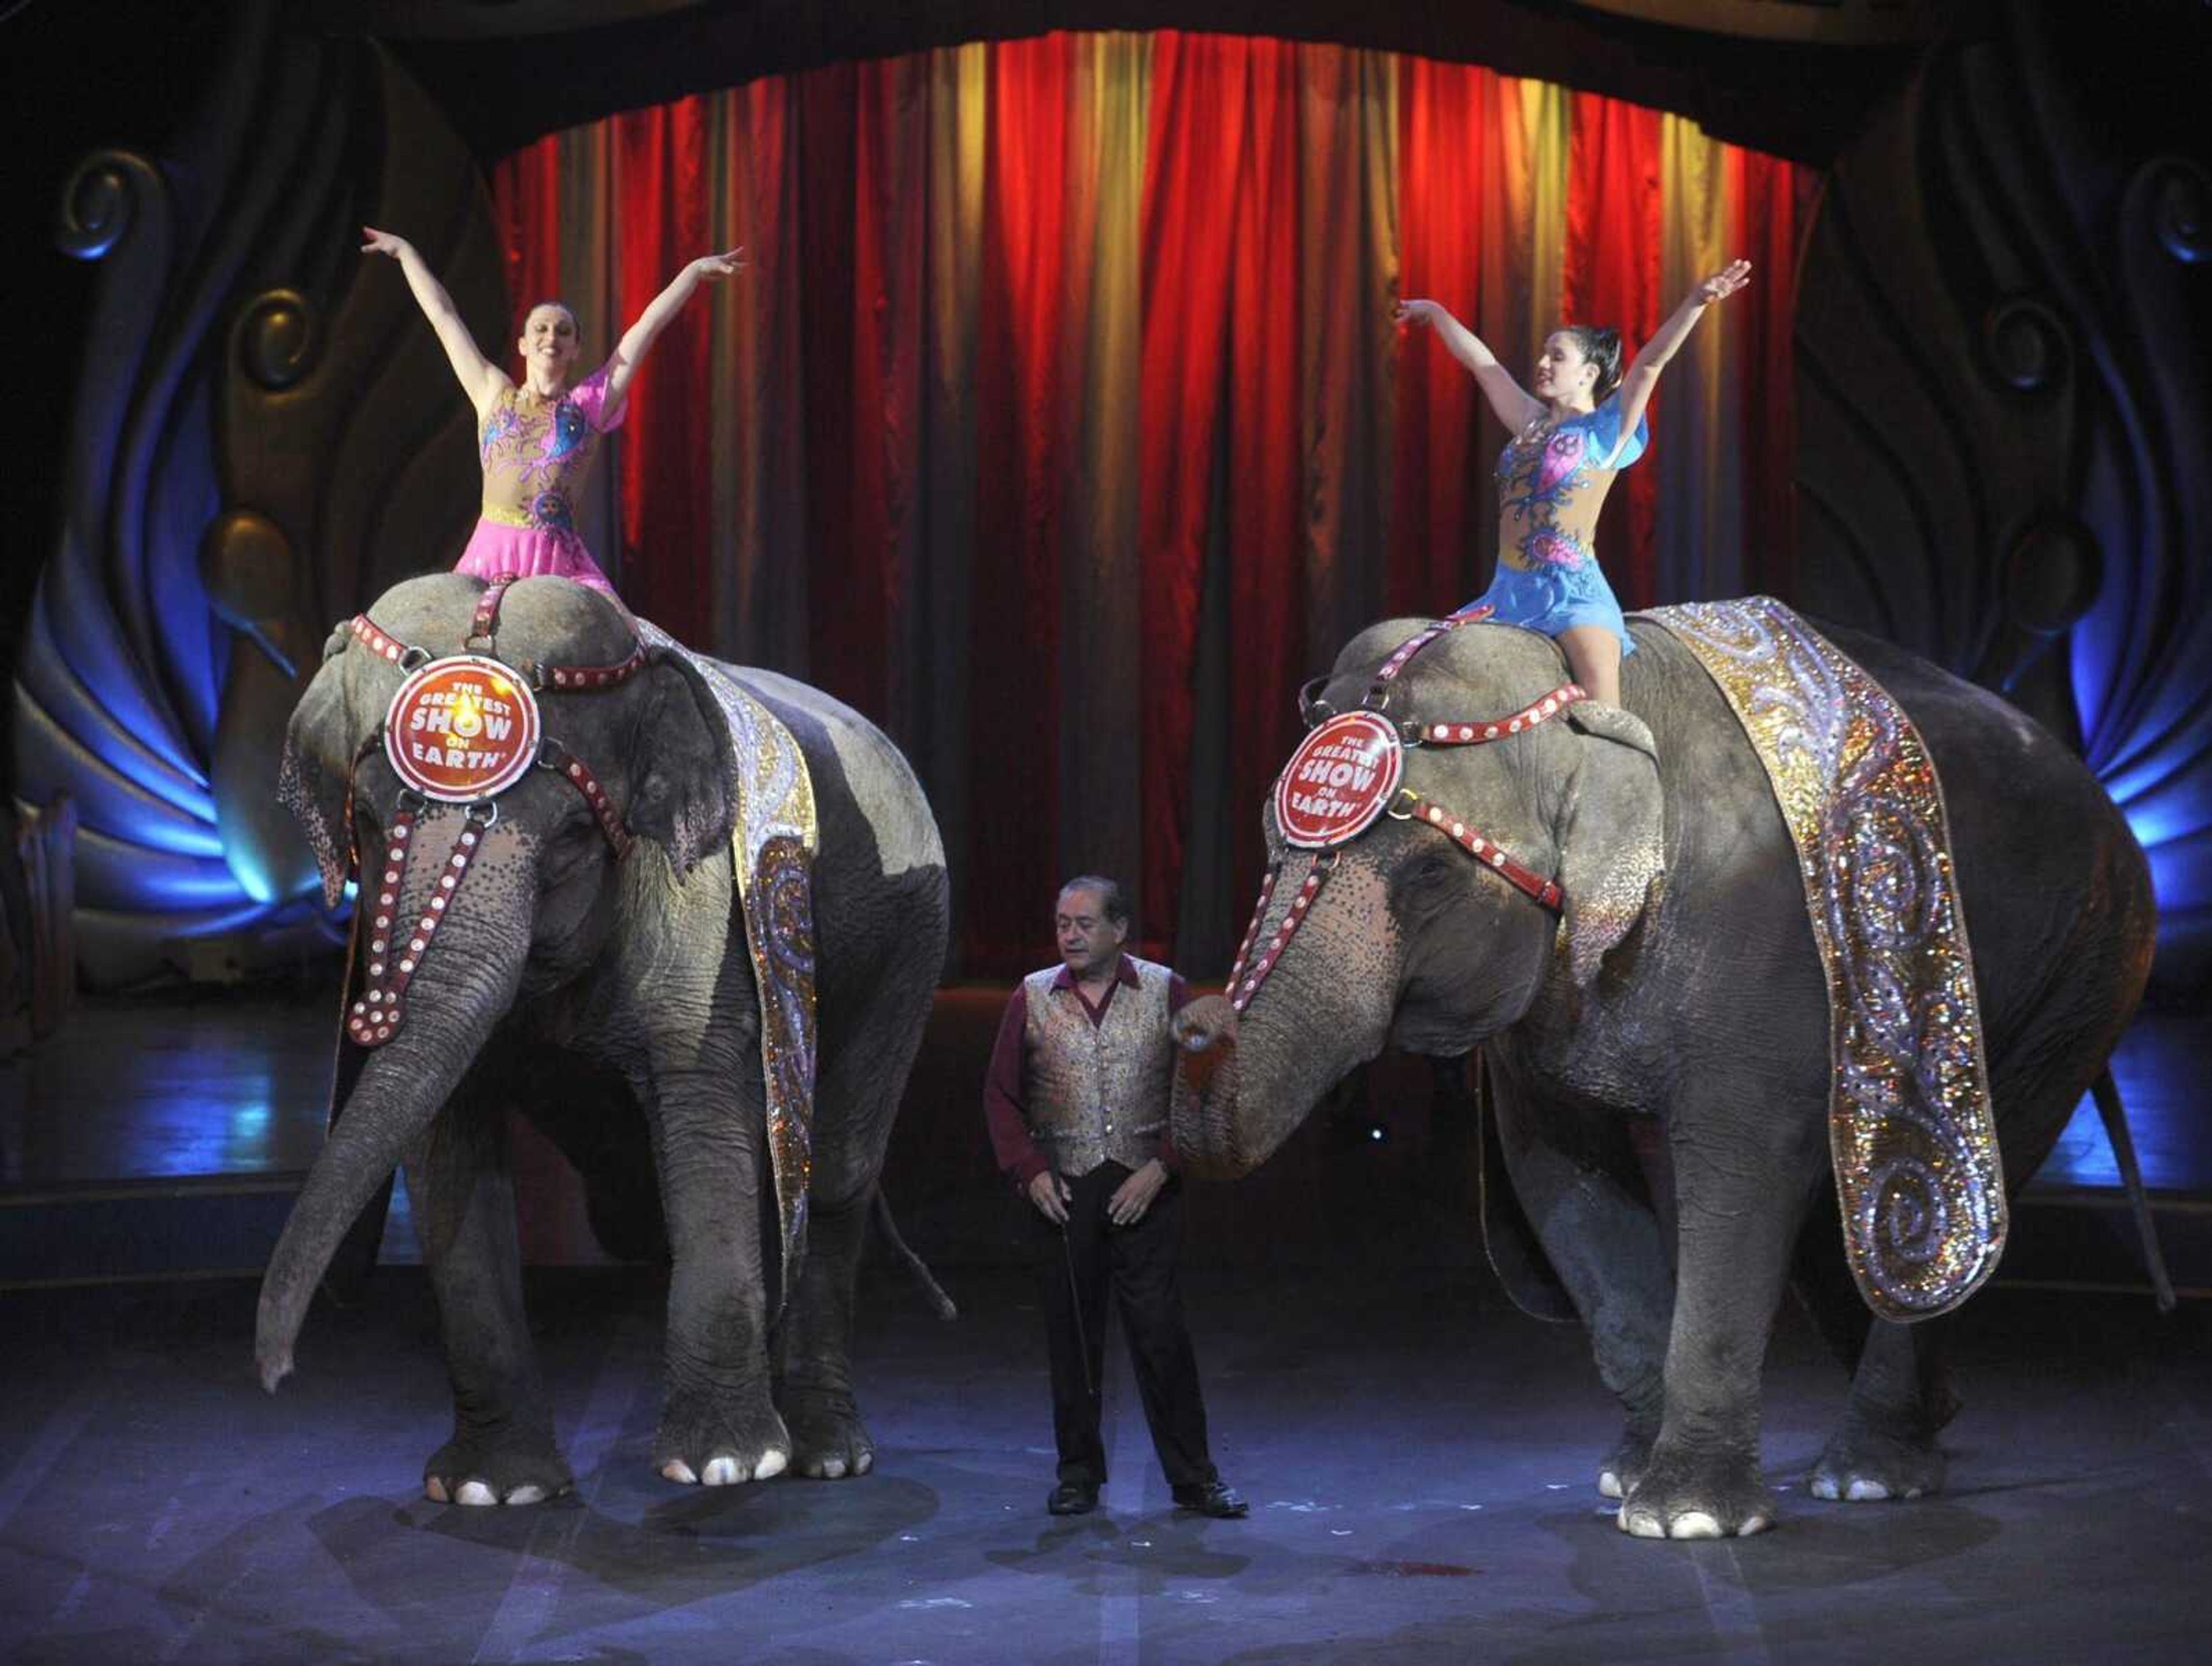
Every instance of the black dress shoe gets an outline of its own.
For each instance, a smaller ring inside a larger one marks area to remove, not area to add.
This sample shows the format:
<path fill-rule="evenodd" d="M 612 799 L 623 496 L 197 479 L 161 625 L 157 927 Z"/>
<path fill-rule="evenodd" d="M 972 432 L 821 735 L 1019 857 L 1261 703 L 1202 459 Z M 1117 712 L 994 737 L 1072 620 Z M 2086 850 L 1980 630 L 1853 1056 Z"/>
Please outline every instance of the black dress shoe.
<path fill-rule="evenodd" d="M 1176 1508 L 1220 1519 L 1240 1518 L 1249 1515 L 1249 1505 L 1231 1487 L 1218 1479 L 1206 1483 L 1177 1486 L 1171 1490 Z"/>
<path fill-rule="evenodd" d="M 1095 1511 L 1098 1503 L 1098 1488 L 1094 1485 L 1089 1486 L 1071 1482 L 1061 1482 L 1048 1495 L 1047 1505 L 1048 1513 L 1056 1516 L 1069 1516 L 1090 1513 Z"/>

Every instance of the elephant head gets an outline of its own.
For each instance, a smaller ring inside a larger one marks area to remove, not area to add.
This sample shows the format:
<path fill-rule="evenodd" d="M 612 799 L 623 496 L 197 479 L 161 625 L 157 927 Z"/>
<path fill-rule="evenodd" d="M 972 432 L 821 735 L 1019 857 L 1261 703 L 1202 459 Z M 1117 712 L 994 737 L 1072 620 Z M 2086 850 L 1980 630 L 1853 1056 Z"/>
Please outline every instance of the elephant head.
<path fill-rule="evenodd" d="M 664 894 L 728 839 L 736 805 L 731 741 L 711 692 L 682 657 L 647 651 L 635 673 L 602 688 L 560 688 L 547 675 L 537 701 L 545 737 L 586 772 L 532 767 L 491 801 L 495 815 L 410 794 L 379 741 L 388 710 L 416 658 L 490 651 L 527 679 L 532 668 L 616 666 L 639 651 L 635 626 L 611 597 L 561 579 L 522 579 L 501 598 L 492 640 L 471 635 L 483 583 L 450 572 L 407 581 L 385 593 L 365 616 L 384 637 L 422 653 L 398 655 L 375 649 L 349 622 L 337 627 L 288 728 L 278 789 L 307 831 L 333 906 L 343 893 L 357 849 L 374 867 L 362 876 L 360 959 L 405 951 L 404 934 L 444 888 L 434 942 L 414 948 L 404 1025 L 363 1056 L 325 1149 L 313 1168 L 269 1266 L 261 1296 L 258 1356 L 268 1386 L 285 1374 L 307 1300 L 350 1222 L 443 1106 L 495 1029 L 518 1003 L 550 995 L 595 962 L 626 913 L 623 898 Z M 412 810 L 411 858 L 381 893 L 382 861 L 404 804 Z M 604 815 L 576 779 L 595 780 L 605 803 Z M 464 850 L 473 855 L 457 888 L 449 878 Z M 352 969 L 383 975 L 382 960 Z"/>
<path fill-rule="evenodd" d="M 1186 1009 L 1179 1027 L 1195 1057 L 1176 1083 L 1172 1119 L 1176 1148 L 1202 1173 L 1240 1175 L 1267 1158 L 1335 1081 L 1393 1042 L 1415 1053 L 1458 1056 L 1523 1018 L 1540 1000 L 1579 1001 L 1658 904 L 1663 866 L 1662 793 L 1652 738 L 1642 721 L 1622 709 L 1578 702 L 1510 733 L 1504 721 L 1566 682 L 1564 657 L 1548 638 L 1516 627 L 1477 622 L 1434 640 L 1397 674 L 1382 714 L 1403 733 L 1422 735 L 1430 724 L 1500 724 L 1490 743 L 1407 747 L 1403 784 L 1425 812 L 1407 814 L 1407 799 L 1335 851 L 1325 881 L 1302 907 L 1297 896 L 1310 852 L 1287 845 L 1272 800 L 1262 816 L 1270 866 L 1280 875 L 1252 934 L 1262 949 L 1290 923 L 1279 955 L 1241 1014 L 1224 997 L 1204 997 Z M 1346 646 L 1320 694 L 1302 699 L 1310 715 L 1358 710 L 1384 663 L 1426 622 L 1403 619 L 1374 626 Z M 1506 881 L 1497 852 L 1559 888 L 1558 912 Z"/>

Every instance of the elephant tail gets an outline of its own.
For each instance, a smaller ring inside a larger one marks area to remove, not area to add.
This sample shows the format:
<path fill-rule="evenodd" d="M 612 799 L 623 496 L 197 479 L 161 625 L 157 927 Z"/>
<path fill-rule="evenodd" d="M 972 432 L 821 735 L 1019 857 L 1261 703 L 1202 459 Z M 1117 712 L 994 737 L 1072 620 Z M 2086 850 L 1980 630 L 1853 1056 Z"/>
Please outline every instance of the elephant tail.
<path fill-rule="evenodd" d="M 890 1248 L 902 1259 L 921 1286 L 926 1300 L 939 1318 L 949 1321 L 957 1318 L 957 1308 L 935 1279 L 928 1267 L 904 1240 L 898 1229 L 879 1182 L 872 1191 L 872 1203 L 876 1219 Z"/>
<path fill-rule="evenodd" d="M 2109 1065 L 2100 1071 L 2092 1086 L 2092 1094 L 2125 1187 L 2142 1243 L 2145 1264 L 2154 1287 L 2157 1306 L 2162 1313 L 2174 1311 L 2176 1297 L 2159 1243 L 2123 1102 Z"/>

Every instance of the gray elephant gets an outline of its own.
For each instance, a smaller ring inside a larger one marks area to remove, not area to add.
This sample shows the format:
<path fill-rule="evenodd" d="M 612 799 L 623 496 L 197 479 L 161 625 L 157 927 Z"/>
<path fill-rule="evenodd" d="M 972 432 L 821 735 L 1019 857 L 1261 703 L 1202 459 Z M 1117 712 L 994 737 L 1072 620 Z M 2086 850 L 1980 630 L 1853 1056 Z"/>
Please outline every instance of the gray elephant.
<path fill-rule="evenodd" d="M 404 1021 L 388 1038 L 360 1032 L 366 983 L 390 984 L 382 936 L 363 945 L 348 997 L 364 1047 L 346 1047 L 333 1130 L 297 1202 L 264 1276 L 256 1352 L 266 1387 L 286 1375 L 307 1303 L 350 1224 L 403 1160 L 448 1354 L 455 1403 L 454 1434 L 426 1463 L 429 1497 L 472 1504 L 534 1502 L 571 1486 L 526 1334 L 503 1113 L 513 1104 L 540 1123 L 587 1178 L 594 1223 L 610 1246 L 672 1257 L 665 1345 L 666 1395 L 653 1461 L 670 1480 L 723 1485 L 795 1471 L 828 1478 L 866 1472 L 873 1452 L 854 1398 L 848 1361 L 855 1272 L 890 1133 L 948 942 L 943 850 L 928 806 L 904 759 L 878 730 L 833 699 L 784 677 L 694 661 L 599 592 L 561 579 L 525 579 L 495 598 L 474 578 L 444 574 L 403 582 L 334 634 L 288 731 L 283 778 L 336 894 L 355 845 L 368 855 L 360 912 L 417 926 Z M 769 1073 L 789 1063 L 769 1046 L 745 915 L 778 905 L 759 889 L 743 893 L 730 851 L 742 764 L 710 675 L 728 676 L 782 724 L 810 773 L 820 846 L 811 875 L 818 1050 L 803 1203 L 805 1253 L 782 1265 Z M 539 685 L 545 754 L 485 807 L 410 799 L 380 734 L 408 672 L 424 658 L 489 651 Z M 421 860 L 376 873 L 410 823 Z"/>
<path fill-rule="evenodd" d="M 1295 897 L 1295 862 L 1254 924 L 1264 984 L 1240 1013 L 1220 997 L 1192 1004 L 1184 1028 L 1196 1054 L 1176 1087 L 1173 1137 L 1194 1171 L 1234 1176 L 1264 1160 L 1335 1081 L 1388 1045 L 1438 1057 L 1483 1049 L 1510 1190 L 1591 1339 L 1601 1376 L 1625 1404 L 1626 1432 L 1598 1474 L 1626 1530 L 1648 1537 L 1753 1533 L 1774 1519 L 1759 1455 L 1760 1368 L 1778 1297 L 1792 1277 L 1855 1374 L 1847 1409 L 1816 1463 L 1813 1492 L 1841 1499 L 1918 1496 L 1942 1482 L 1937 1433 L 1960 1406 L 1942 1360 L 1949 1316 L 1905 1323 L 1872 1314 L 1846 1266 L 1830 1153 L 1831 1005 L 1796 848 L 1760 757 L 1716 681 L 1676 634 L 1638 617 L 1620 707 L 1545 700 L 1565 679 L 1559 649 L 1536 633 L 1472 623 L 1423 648 L 1390 686 L 1388 722 L 1417 736 L 1425 723 L 1495 718 L 1491 744 L 1407 748 L 1403 778 L 1422 803 L 1447 804 L 1481 830 L 1384 816 L 1336 851 L 1325 888 Z M 2124 822 L 2081 763 L 2001 700 L 1874 639 L 1828 633 L 1912 719 L 1940 775 L 1979 1007 L 2002 1172 L 2015 1188 L 2042 1160 L 2130 1020 L 2148 975 L 2154 920 L 2146 862 Z M 1394 652 L 1429 622 L 1401 619 L 1372 627 L 1343 649 L 1318 703 L 1356 711 Z M 1273 803 L 1264 816 L 1272 864 L 1292 858 Z"/>

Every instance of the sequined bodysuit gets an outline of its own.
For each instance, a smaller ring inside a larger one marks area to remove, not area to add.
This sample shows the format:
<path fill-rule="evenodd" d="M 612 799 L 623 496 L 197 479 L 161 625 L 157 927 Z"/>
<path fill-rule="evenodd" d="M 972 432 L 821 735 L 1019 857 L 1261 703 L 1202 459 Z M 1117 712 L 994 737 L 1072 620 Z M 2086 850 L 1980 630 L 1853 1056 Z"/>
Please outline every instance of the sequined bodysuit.
<path fill-rule="evenodd" d="M 1640 459 L 1649 442 L 1648 425 L 1640 420 L 1633 434 L 1622 439 L 1618 397 L 1609 397 L 1595 409 L 1555 423 L 1540 417 L 1507 444 L 1498 463 L 1500 524 L 1496 572 L 1490 587 L 1467 608 L 1490 607 L 1495 619 L 1554 635 L 1577 626 L 1602 625 L 1621 638 L 1624 655 L 1636 651 L 1625 629 L 1620 609 L 1600 566 L 1592 542 L 1600 510 L 1616 474 Z"/>

